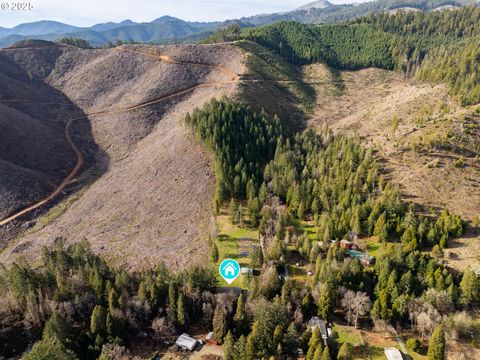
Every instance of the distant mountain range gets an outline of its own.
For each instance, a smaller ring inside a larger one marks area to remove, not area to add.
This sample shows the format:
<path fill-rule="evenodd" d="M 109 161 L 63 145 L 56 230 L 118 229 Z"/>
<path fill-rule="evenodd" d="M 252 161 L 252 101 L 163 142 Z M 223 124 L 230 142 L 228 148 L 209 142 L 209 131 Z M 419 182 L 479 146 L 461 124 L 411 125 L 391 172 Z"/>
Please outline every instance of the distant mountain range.
<path fill-rule="evenodd" d="M 146 23 L 138 23 L 128 20 L 117 23 L 113 22 L 102 23 L 89 27 L 78 27 L 54 21 L 43 21 L 21 24 L 10 29 L 0 27 L 0 47 L 8 46 L 16 42 L 26 39 L 40 39 L 53 41 L 63 37 L 80 38 L 86 40 L 93 46 L 100 46 L 121 41 L 129 41 L 147 43 L 158 43 L 178 40 L 179 42 L 192 41 L 207 36 L 217 30 L 229 25 L 233 21 L 215 22 L 189 22 L 169 16 L 163 16 L 153 21 Z M 478 0 L 380 0 L 358 4 L 351 4 L 335 5 L 325 0 L 320 0 L 309 3 L 290 12 L 258 15 L 234 20 L 243 27 L 263 25 L 285 20 L 290 20 L 305 23 L 326 23 L 352 19 L 367 15 L 372 12 L 389 11 L 404 8 L 413 8 L 422 11 L 430 11 L 447 6 L 454 7 L 474 3 L 478 4 Z"/>
<path fill-rule="evenodd" d="M 130 20 L 126 20 L 119 23 L 110 22 L 106 23 L 98 24 L 88 28 L 77 27 L 53 21 L 41 21 L 19 25 L 11 29 L 0 29 L 0 46 L 6 46 L 27 38 L 32 39 L 55 40 L 65 37 L 80 38 L 86 40 L 93 46 L 102 46 L 110 42 L 125 41 L 131 41 L 148 43 L 151 42 L 161 42 L 167 40 L 178 38 L 184 38 L 192 35 L 210 31 L 217 29 L 223 23 L 217 22 L 202 23 L 198 22 L 188 22 L 169 16 L 164 16 L 148 23 L 136 23 Z"/>

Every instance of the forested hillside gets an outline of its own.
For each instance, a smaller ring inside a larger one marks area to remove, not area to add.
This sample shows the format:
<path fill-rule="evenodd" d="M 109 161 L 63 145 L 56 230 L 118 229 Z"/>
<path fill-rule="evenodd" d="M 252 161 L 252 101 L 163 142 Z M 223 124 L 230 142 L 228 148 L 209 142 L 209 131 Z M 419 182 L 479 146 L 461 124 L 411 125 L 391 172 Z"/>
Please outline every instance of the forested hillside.
<path fill-rule="evenodd" d="M 245 38 L 254 41 L 276 52 L 289 61 L 295 64 L 303 64 L 315 62 L 324 62 L 331 66 L 341 69 L 353 69 L 372 66 L 387 68 L 394 68 L 389 47 L 391 36 L 363 24 L 347 25 L 327 25 L 318 27 L 291 22 L 284 22 L 262 28 L 248 29 L 241 35 Z"/>
<path fill-rule="evenodd" d="M 318 326 L 312 331 L 306 323 L 314 314 L 329 322 L 340 315 L 356 326 L 360 323 L 387 327 L 393 322 L 399 330 L 411 326 L 412 342 L 429 346 L 429 352 L 445 353 L 445 336 L 471 339 L 471 319 L 467 312 L 478 303 L 480 282 L 471 269 L 462 274 L 453 273 L 434 258 L 447 244 L 450 236 L 461 236 L 464 226 L 461 219 L 445 210 L 433 218 L 419 217 L 403 204 L 399 191 L 385 179 L 371 153 L 354 140 L 335 135 L 326 127 L 318 134 L 310 130 L 294 135 L 283 131 L 278 120 L 255 114 L 245 105 L 224 98 L 212 101 L 186 117 L 185 121 L 216 158 L 217 188 L 223 191 L 222 198 L 217 198 L 217 213 L 230 200 L 232 216 L 243 227 L 257 228 L 262 242 L 252 251 L 250 263 L 256 274 L 246 277 L 246 290 L 237 295 L 219 288 L 214 269 L 223 240 L 214 228 L 210 233 L 212 264 L 171 273 L 161 263 L 154 269 L 134 274 L 112 267 L 91 252 L 86 241 L 65 248 L 60 238 L 53 250 L 44 249 L 40 266 L 36 271 L 22 260 L 0 271 L 0 286 L 3 294 L 1 312 L 1 339 L 9 339 L 1 350 L 8 357 L 25 348 L 29 340 L 38 341 L 24 358 L 29 359 L 110 359 L 109 351 L 121 345 L 132 345 L 138 338 L 133 335 L 138 333 L 159 343 L 171 340 L 187 329 L 200 326 L 213 332 L 215 340 L 223 344 L 223 359 L 297 359 L 301 349 L 308 359 L 348 359 L 352 354 L 351 345 L 334 333 L 323 342 Z M 381 243 L 390 244 L 376 263 L 365 264 L 366 257 L 353 257 L 336 241 L 345 237 L 353 240 L 364 234 L 375 234 Z M 313 270 L 310 278 L 293 278 L 288 275 L 289 259 L 293 254 Z M 313 218 L 318 231 L 315 237 L 307 236 L 299 227 L 306 218 Z M 435 249 L 431 256 L 421 250 L 433 245 Z M 243 211 L 236 202 L 247 203 Z"/>
<path fill-rule="evenodd" d="M 473 7 L 465 7 L 454 11 L 427 13 L 419 13 L 375 14 L 349 23 L 317 26 L 300 24 L 295 22 L 283 22 L 258 28 L 247 29 L 236 37 L 255 41 L 276 52 L 289 61 L 295 64 L 322 62 L 338 69 L 356 69 L 374 66 L 385 69 L 396 69 L 410 76 L 425 80 L 447 83 L 463 104 L 474 104 L 480 102 L 480 73 L 479 69 L 480 55 L 478 44 L 480 33 L 480 9 Z"/>
<path fill-rule="evenodd" d="M 217 208 L 226 200 L 233 196 L 244 197 L 253 188 L 259 184 L 261 177 L 261 171 L 266 162 L 273 156 L 278 137 L 282 135 L 280 122 L 278 118 L 271 121 L 267 120 L 266 115 L 252 113 L 248 107 L 223 100 L 219 102 L 213 100 L 202 109 L 195 109 L 191 115 L 187 115 L 186 123 L 192 126 L 197 136 L 215 155 L 215 166 L 217 182 L 214 201 Z"/>
<path fill-rule="evenodd" d="M 442 156 L 467 174 L 466 167 L 478 169 L 479 106 L 466 106 L 480 103 L 480 9 L 472 6 L 449 12 L 377 14 L 351 21 L 350 6 L 341 6 L 346 22 L 326 25 L 310 25 L 289 21 L 246 30 L 235 24 L 212 35 L 208 42 L 237 41 L 233 44 L 181 47 L 124 46 L 109 50 L 65 48 L 69 57 L 56 63 L 70 65 L 90 54 L 95 62 L 90 68 L 117 68 L 118 72 L 81 73 L 75 77 L 61 78 L 63 84 L 83 84 L 86 78 L 95 79 L 92 92 L 78 93 L 74 101 L 99 101 L 108 77 L 128 86 L 120 92 L 127 110 L 139 106 L 132 102 L 137 94 L 145 107 L 176 96 L 189 99 L 173 107 L 144 113 L 156 135 L 132 144 L 134 151 L 119 155 L 111 149 L 122 135 L 120 117 L 99 122 L 108 152 L 119 157 L 107 165 L 115 171 L 93 183 L 75 200 L 84 205 L 66 218 L 61 214 L 44 228 L 56 230 L 43 234 L 33 227 L 8 250 L 14 260 L 0 266 L 0 357 L 34 360 L 94 360 L 180 358 L 238 360 L 343 360 L 384 358 L 384 348 L 396 347 L 406 359 L 446 360 L 451 353 L 474 359 L 480 358 L 480 271 L 477 253 L 460 270 L 451 265 L 455 240 L 479 237 L 479 217 L 465 219 L 439 202 L 429 208 L 405 192 L 388 167 L 380 143 L 361 136 L 355 122 L 346 122 L 353 136 L 331 129 L 324 118 L 337 116 L 328 107 L 312 128 L 306 127 L 298 113 L 310 103 L 342 97 L 349 87 L 368 94 L 355 100 L 360 103 L 381 87 L 376 97 L 355 120 L 369 122 L 368 111 L 377 110 L 383 122 L 373 122 L 374 134 L 399 152 L 419 158 L 423 147 Z M 414 5 L 428 11 L 450 3 L 442 0 L 388 0 L 360 5 L 360 11 Z M 195 345 L 216 350 L 214 355 L 189 352 L 174 343 L 185 332 L 202 341 L 211 331 L 212 337 Z M 217 269 L 226 258 L 237 259 L 242 273 L 232 284 L 224 282 Z M 204 232 L 186 243 L 186 234 L 201 227 L 189 216 L 200 213 L 192 204 L 209 207 Z M 422 85 L 426 97 L 401 91 L 418 85 L 406 78 L 446 84 L 462 106 L 448 94 L 447 86 Z M 462 193 L 459 201 L 476 201 L 473 192 L 480 184 L 471 170 L 470 198 Z M 138 251 L 136 267 L 117 266 L 119 259 Z M 365 69 L 374 74 L 357 82 L 348 78 L 368 67 L 390 70 Z M 351 97 L 338 117 L 343 120 L 356 111 Z M 387 82 L 401 81 L 404 86 L 389 98 Z M 210 165 L 215 172 L 215 191 L 205 185 Z M 148 70 L 138 85 L 137 67 L 120 67 L 125 62 Z M 413 134 L 419 137 L 412 144 L 391 140 Z M 392 115 L 391 108 L 411 111 L 402 119 Z M 31 263 L 20 255 L 32 257 L 34 246 L 43 250 Z M 194 261 L 192 247 L 203 247 L 202 258 Z M 422 105 L 414 107 L 398 98 L 410 96 Z M 85 42 L 66 38 L 63 43 L 86 47 Z M 312 17 L 320 10 L 335 16 L 329 8 L 304 12 Z M 143 118 L 136 116 L 124 123 L 138 125 Z M 196 158 L 204 149 L 213 161 Z M 421 162 L 421 167 L 443 166 L 439 163 Z M 181 86 L 172 92 L 158 84 Z M 103 51 L 109 63 L 95 57 Z M 178 267 L 166 262 L 178 256 Z M 171 70 L 170 77 L 153 77 Z M 106 218 L 97 217 L 113 208 Z M 331 86 L 332 92 L 316 92 Z M 148 58 L 140 64 L 138 54 Z M 109 101 L 119 95 L 107 93 Z M 166 197 L 176 198 L 165 205 Z"/>
<path fill-rule="evenodd" d="M 377 235 L 383 241 L 390 239 L 401 240 L 407 249 L 413 250 L 438 245 L 442 250 L 451 236 L 462 236 L 464 225 L 459 217 L 449 214 L 446 209 L 437 220 L 416 216 L 413 207 L 407 208 L 402 202 L 399 190 L 389 183 L 380 172 L 379 166 L 373 158 L 372 153 L 351 140 L 335 135 L 326 128 L 320 136 L 309 130 L 292 138 L 287 133 L 282 134 L 278 118 L 269 123 L 264 116 L 248 115 L 249 109 L 224 99 L 220 102 L 213 100 L 201 110 L 196 110 L 186 118 L 186 123 L 193 126 L 199 138 L 215 153 L 217 182 L 217 206 L 232 198 L 245 198 L 252 207 L 248 209 L 252 214 L 267 205 L 268 192 L 286 204 L 292 217 L 301 221 L 310 216 L 314 218 L 319 228 L 319 238 L 326 241 L 331 238 L 349 237 L 349 230 L 359 234 Z M 270 134 L 269 146 L 265 142 L 265 131 Z M 244 149 L 241 157 L 238 149 Z"/>
<path fill-rule="evenodd" d="M 284 13 L 260 15 L 240 19 L 244 22 L 251 23 L 257 26 L 269 24 L 281 21 L 294 21 L 304 23 L 313 23 L 320 24 L 351 20 L 363 17 L 373 13 L 394 11 L 397 9 L 407 8 L 425 12 L 431 12 L 437 9 L 445 6 L 458 7 L 469 4 L 475 3 L 475 1 L 465 0 L 379 0 L 375 1 L 371 1 L 355 4 L 345 4 L 331 5 L 324 8 L 317 8 L 306 10 L 300 10 Z"/>
<path fill-rule="evenodd" d="M 373 15 L 361 20 L 361 23 L 368 23 L 381 30 L 393 35 L 392 53 L 397 68 L 408 74 L 427 81 L 444 82 L 450 86 L 453 94 L 458 95 L 464 105 L 480 103 L 480 49 L 478 45 L 480 40 L 480 9 L 471 7 L 465 7 L 456 11 L 438 12 L 430 14 L 417 13 L 413 14 L 399 14 L 390 16 L 383 14 Z"/>

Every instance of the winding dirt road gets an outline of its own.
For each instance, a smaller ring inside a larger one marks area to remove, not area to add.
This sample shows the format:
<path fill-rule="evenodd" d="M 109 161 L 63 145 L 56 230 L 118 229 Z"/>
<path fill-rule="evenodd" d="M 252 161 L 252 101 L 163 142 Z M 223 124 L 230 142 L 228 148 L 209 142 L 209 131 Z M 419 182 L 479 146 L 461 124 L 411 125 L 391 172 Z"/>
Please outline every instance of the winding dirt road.
<path fill-rule="evenodd" d="M 220 65 L 173 59 L 168 56 L 151 52 L 144 52 L 128 48 L 124 46 L 120 46 L 113 49 L 117 51 L 131 53 L 152 58 L 158 61 L 184 66 L 185 65 L 211 68 L 222 72 L 229 76 L 231 80 L 199 83 L 178 91 L 128 107 L 119 109 L 101 111 L 68 120 L 65 126 L 65 136 L 76 156 L 76 163 L 62 183 L 56 187 L 52 193 L 45 198 L 20 211 L 19 211 L 0 221 L 0 226 L 3 226 L 32 211 L 37 209 L 53 200 L 73 181 L 80 170 L 84 162 L 83 155 L 73 141 L 69 132 L 72 124 L 78 120 L 99 116 L 117 114 L 131 111 L 152 105 L 190 92 L 198 88 L 230 84 L 242 82 L 252 82 L 257 83 L 264 82 L 287 83 L 297 82 L 299 80 L 272 80 L 250 79 L 241 79 L 239 75 L 230 69 Z M 25 50 L 52 49 L 50 47 L 19 47 L 0 49 L 0 52 L 6 51 Z M 12 100 L 0 100 L 2 102 L 27 101 L 25 100 L 14 99 Z M 64 45 L 60 45 L 60 47 L 78 49 L 72 46 Z"/>
<path fill-rule="evenodd" d="M 76 156 L 76 163 L 74 167 L 67 176 L 62 182 L 52 193 L 42 200 L 12 215 L 1 221 L 0 222 L 0 226 L 5 225 L 18 218 L 46 204 L 58 196 L 65 188 L 75 177 L 81 168 L 83 164 L 84 160 L 83 156 L 81 152 L 75 144 L 71 137 L 70 132 L 70 128 L 73 123 L 76 119 L 70 119 L 66 124 L 64 132 L 66 138 L 69 144 L 74 152 Z"/>
<path fill-rule="evenodd" d="M 76 164 L 64 179 L 60 185 L 58 185 L 50 195 L 20 211 L 19 211 L 0 221 L 0 226 L 4 226 L 20 217 L 33 211 L 48 203 L 60 195 L 65 188 L 74 180 L 83 165 L 84 161 L 83 155 L 72 139 L 70 132 L 70 128 L 75 121 L 88 118 L 105 115 L 110 115 L 132 111 L 138 109 L 155 104 L 192 91 L 198 88 L 233 83 L 238 83 L 240 81 L 240 76 L 228 68 L 218 65 L 176 60 L 164 55 L 138 51 L 121 46 L 114 49 L 121 52 L 127 52 L 150 57 L 163 62 L 180 65 L 189 65 L 194 66 L 207 67 L 221 71 L 231 76 L 230 80 L 222 82 L 208 82 L 196 84 L 184 89 L 150 100 L 129 107 L 118 109 L 101 111 L 68 120 L 65 126 L 64 134 L 76 157 Z M 36 50 L 40 47 L 19 47 L 15 48 L 10 48 L 0 49 L 0 52 L 4 51 L 23 50 Z M 21 101 L 16 99 L 14 100 L 5 100 L 6 102 Z M 61 46 L 63 47 L 72 48 L 69 46 Z"/>

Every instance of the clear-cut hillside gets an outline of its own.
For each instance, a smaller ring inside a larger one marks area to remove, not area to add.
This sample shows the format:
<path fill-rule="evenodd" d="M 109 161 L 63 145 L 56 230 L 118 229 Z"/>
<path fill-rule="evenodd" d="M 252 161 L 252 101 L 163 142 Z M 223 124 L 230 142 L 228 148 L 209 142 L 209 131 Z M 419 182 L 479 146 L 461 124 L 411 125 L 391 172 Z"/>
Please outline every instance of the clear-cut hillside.
<path fill-rule="evenodd" d="M 206 154 L 182 123 L 184 114 L 214 97 L 235 93 L 237 74 L 242 72 L 242 53 L 232 45 L 150 46 L 125 46 L 110 49 L 90 50 L 54 46 L 46 42 L 19 43 L 16 50 L 3 51 L 1 56 L 25 73 L 34 77 L 34 81 L 63 96 L 78 113 L 90 115 L 76 121 L 70 132 L 78 138 L 87 159 L 74 186 L 76 191 L 48 213 L 39 218 L 35 225 L 14 241 L 10 241 L 1 255 L 2 261 L 9 261 L 21 254 L 32 260 L 37 257 L 42 246 L 50 246 L 60 237 L 69 243 L 86 239 L 92 244 L 93 250 L 104 255 L 113 262 L 134 269 L 153 266 L 161 260 L 177 268 L 206 253 L 206 242 L 200 239 L 206 228 L 210 214 L 214 176 Z M 57 184 L 73 165 L 75 158 L 71 150 L 66 146 L 61 153 L 65 158 L 64 164 L 57 161 L 55 148 L 40 148 L 33 152 L 61 170 L 52 185 Z M 70 112 L 59 113 L 58 124 L 43 138 L 46 143 L 64 145 L 63 126 L 73 116 Z M 47 185 L 32 194 L 37 183 L 35 168 L 28 168 L 32 183 L 10 191 L 26 194 L 24 203 L 45 195 L 49 190 Z M 17 122 L 6 116 L 4 121 L 18 131 Z M 33 101 L 36 94 L 25 94 L 24 97 Z M 10 96 L 16 96 L 14 89 Z"/>
<path fill-rule="evenodd" d="M 446 208 L 470 221 L 480 212 L 479 173 L 478 159 L 480 132 L 480 118 L 474 107 L 468 108 L 461 107 L 448 93 L 448 89 L 444 85 L 433 86 L 423 83 L 415 83 L 396 74 L 385 70 L 373 69 L 340 72 L 335 79 L 324 65 L 313 65 L 305 68 L 306 80 L 316 83 L 317 101 L 309 124 L 314 127 L 320 127 L 326 122 L 334 131 L 360 137 L 364 144 L 375 149 L 390 177 L 400 186 L 408 200 L 428 208 L 438 210 Z"/>

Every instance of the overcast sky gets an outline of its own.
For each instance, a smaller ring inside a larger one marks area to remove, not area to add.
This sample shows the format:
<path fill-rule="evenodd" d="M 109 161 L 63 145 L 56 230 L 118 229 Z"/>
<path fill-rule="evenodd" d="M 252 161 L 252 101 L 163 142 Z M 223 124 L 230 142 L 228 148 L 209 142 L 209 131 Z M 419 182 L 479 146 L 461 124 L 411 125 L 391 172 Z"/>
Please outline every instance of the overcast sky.
<path fill-rule="evenodd" d="M 223 20 L 264 13 L 288 11 L 305 4 L 313 0 L 261 0 L 257 1 L 251 0 L 30 0 L 33 6 L 33 10 L 0 10 L 0 27 L 12 27 L 21 23 L 43 20 L 53 20 L 67 23 L 78 26 L 90 26 L 96 23 L 129 19 L 138 22 L 148 22 L 164 15 L 169 15 L 192 21 L 208 21 Z M 29 0 L 0 0 L 2 4 L 6 3 L 10 5 L 15 2 L 28 2 Z M 345 3 L 359 2 L 363 0 L 333 0 L 332 3 Z"/>

